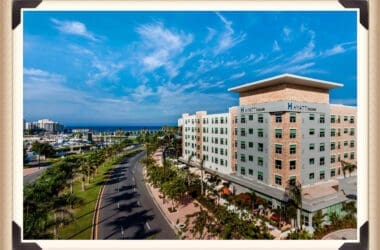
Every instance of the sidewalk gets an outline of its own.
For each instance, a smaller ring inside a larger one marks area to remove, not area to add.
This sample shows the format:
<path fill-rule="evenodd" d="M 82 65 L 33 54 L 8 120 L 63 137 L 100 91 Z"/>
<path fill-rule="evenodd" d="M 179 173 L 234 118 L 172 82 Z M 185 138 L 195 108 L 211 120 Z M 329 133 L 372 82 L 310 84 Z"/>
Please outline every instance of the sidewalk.
<path fill-rule="evenodd" d="M 202 206 L 195 200 L 191 197 L 186 197 L 183 202 L 178 205 L 176 212 L 170 213 L 168 209 L 172 207 L 172 201 L 166 198 L 164 203 L 163 199 L 159 197 L 163 195 L 160 193 L 159 188 L 155 188 L 148 183 L 146 184 L 156 204 L 160 209 L 163 213 L 163 214 L 173 227 L 177 234 L 179 230 L 178 225 L 180 224 L 184 224 L 186 220 L 186 216 L 194 213 L 200 211 L 200 207 L 205 210 L 208 210 Z M 153 155 L 153 158 L 159 166 L 162 166 L 162 149 L 158 149 Z M 190 231 L 192 224 L 192 217 L 189 222 L 189 226 L 187 231 L 182 235 L 185 239 L 199 239 L 193 237 Z M 269 231 L 271 235 L 275 237 L 276 240 L 284 238 L 284 236 L 280 231 L 275 229 Z M 194 174 L 198 174 L 200 177 L 200 170 L 195 168 Z M 206 233 L 205 239 L 218 239 L 216 238 L 212 238 Z M 259 219 L 257 219 L 259 223 L 263 222 Z M 195 204 L 199 205 L 196 208 Z M 189 171 L 193 170 L 191 167 Z M 144 171 L 144 175 L 146 174 Z"/>
<path fill-rule="evenodd" d="M 172 203 L 170 199 L 166 198 L 164 203 L 162 198 L 159 197 L 163 195 L 160 193 L 159 188 L 155 188 L 147 182 L 146 184 L 149 190 L 153 197 L 154 201 L 159 207 L 163 214 L 177 233 L 179 232 L 179 225 L 184 224 L 186 220 L 186 216 L 194 213 L 200 211 L 201 206 L 205 211 L 206 209 L 197 202 L 190 196 L 185 197 L 176 209 L 178 211 L 170 213 L 168 209 L 172 207 Z M 163 150 L 159 149 L 154 153 L 153 157 L 156 161 L 158 165 L 162 166 L 162 151 Z M 188 230 L 181 236 L 187 239 L 198 239 L 193 237 L 189 229 L 191 228 L 192 223 L 192 219 L 189 219 L 189 225 Z M 206 235 L 205 239 L 209 239 L 211 238 Z M 199 205 L 196 208 L 195 203 Z"/>

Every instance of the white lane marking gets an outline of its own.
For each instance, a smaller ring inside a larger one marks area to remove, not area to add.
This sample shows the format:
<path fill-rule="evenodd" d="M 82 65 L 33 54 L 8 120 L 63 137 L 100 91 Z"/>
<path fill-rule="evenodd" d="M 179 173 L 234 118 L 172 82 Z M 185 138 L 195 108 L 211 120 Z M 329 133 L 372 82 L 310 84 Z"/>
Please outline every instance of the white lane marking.
<path fill-rule="evenodd" d="M 149 231 L 151 228 L 148 222 L 146 222 L 146 225 Z"/>

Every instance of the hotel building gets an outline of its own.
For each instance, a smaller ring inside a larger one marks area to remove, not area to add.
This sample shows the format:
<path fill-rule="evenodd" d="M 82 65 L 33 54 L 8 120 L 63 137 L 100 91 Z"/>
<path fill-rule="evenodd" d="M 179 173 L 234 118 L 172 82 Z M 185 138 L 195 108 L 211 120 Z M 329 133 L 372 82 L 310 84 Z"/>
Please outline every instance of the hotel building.
<path fill-rule="evenodd" d="M 239 94 L 239 106 L 229 108 L 228 112 L 220 114 L 208 114 L 204 111 L 197 112 L 193 115 L 183 114 L 177 125 L 182 126 L 183 150 L 181 159 L 185 162 L 191 159 L 193 164 L 197 166 L 203 165 L 206 171 L 212 172 L 237 184 L 256 191 L 260 195 L 270 201 L 273 207 L 282 206 L 284 199 L 284 189 L 290 184 L 300 183 L 303 189 L 315 189 L 319 185 L 325 183 L 335 186 L 344 174 L 342 170 L 343 164 L 352 163 L 356 164 L 356 107 L 329 104 L 329 90 L 344 86 L 341 84 L 287 74 L 279 76 L 231 88 L 228 90 Z M 316 195 L 312 197 L 303 197 L 303 225 L 311 227 L 311 214 L 320 209 L 328 209 L 348 199 L 337 191 L 329 202 L 315 202 L 319 199 L 326 198 Z"/>

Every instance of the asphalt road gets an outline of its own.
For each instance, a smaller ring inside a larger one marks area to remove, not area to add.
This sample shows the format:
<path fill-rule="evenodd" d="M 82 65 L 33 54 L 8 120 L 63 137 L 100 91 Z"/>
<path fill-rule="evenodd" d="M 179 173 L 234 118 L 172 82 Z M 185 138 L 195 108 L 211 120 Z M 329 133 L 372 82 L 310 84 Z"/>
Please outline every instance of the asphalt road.
<path fill-rule="evenodd" d="M 153 201 L 145 185 L 143 178 L 142 168 L 139 162 L 145 155 L 145 151 L 132 157 L 126 158 L 112 170 L 111 175 L 104 189 L 99 212 L 98 227 L 98 239 L 175 239 L 176 237 L 174 232 Z"/>
<path fill-rule="evenodd" d="M 40 169 L 39 169 L 35 172 L 25 176 L 23 178 L 24 185 L 29 184 L 34 182 L 37 178 L 45 169 L 49 167 L 50 166 L 41 166 Z"/>

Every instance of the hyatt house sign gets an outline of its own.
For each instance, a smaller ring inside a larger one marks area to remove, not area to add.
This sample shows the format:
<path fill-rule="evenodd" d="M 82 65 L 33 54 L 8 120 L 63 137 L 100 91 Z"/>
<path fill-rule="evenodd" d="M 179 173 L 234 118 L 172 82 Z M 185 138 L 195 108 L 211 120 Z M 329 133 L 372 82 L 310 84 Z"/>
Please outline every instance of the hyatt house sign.
<path fill-rule="evenodd" d="M 317 103 L 317 105 L 310 103 L 295 102 L 291 102 L 281 101 L 283 102 L 265 103 L 253 106 L 241 106 L 240 109 L 240 113 L 247 113 L 268 112 L 277 112 L 286 111 L 305 112 L 317 112 L 317 108 L 315 106 L 319 105 Z"/>

